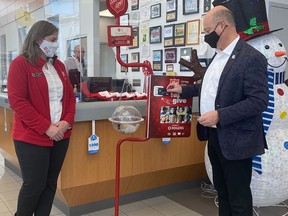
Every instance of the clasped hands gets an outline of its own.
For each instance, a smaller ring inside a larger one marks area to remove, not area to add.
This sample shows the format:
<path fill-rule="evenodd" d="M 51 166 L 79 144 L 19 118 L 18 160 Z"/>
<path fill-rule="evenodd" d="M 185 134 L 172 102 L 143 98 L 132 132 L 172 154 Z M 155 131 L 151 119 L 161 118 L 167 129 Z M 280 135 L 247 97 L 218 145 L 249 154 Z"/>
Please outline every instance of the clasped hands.
<path fill-rule="evenodd" d="M 50 137 L 51 140 L 58 141 L 62 140 L 64 137 L 65 132 L 66 132 L 69 127 L 69 123 L 65 121 L 62 120 L 54 124 L 51 124 L 46 132 L 45 132 L 48 137 Z"/>
<path fill-rule="evenodd" d="M 197 120 L 200 124 L 207 127 L 211 127 L 217 124 L 219 120 L 219 116 L 218 112 L 214 110 L 215 111 L 210 111 L 205 113 L 200 116 Z M 182 86 L 178 83 L 171 83 L 166 87 L 167 91 L 168 92 L 181 94 L 182 92 Z"/>

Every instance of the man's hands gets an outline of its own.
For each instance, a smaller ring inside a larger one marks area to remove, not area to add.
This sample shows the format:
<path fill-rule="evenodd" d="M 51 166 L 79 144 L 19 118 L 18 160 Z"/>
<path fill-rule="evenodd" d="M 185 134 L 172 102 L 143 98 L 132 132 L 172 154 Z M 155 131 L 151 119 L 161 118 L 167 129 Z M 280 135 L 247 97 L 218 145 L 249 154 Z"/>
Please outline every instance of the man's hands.
<path fill-rule="evenodd" d="M 207 127 L 211 127 L 217 124 L 219 120 L 219 116 L 217 111 L 212 111 L 208 112 L 202 115 L 198 118 L 198 122 L 202 125 Z"/>
<path fill-rule="evenodd" d="M 182 92 L 182 86 L 178 83 L 171 83 L 166 87 L 167 91 L 167 92 L 172 93 L 176 93 L 181 94 Z"/>
<path fill-rule="evenodd" d="M 69 126 L 68 122 L 64 121 L 60 121 L 54 124 L 51 124 L 47 131 L 44 133 L 53 140 L 58 141 L 62 140 L 64 138 L 64 134 L 67 130 Z"/>

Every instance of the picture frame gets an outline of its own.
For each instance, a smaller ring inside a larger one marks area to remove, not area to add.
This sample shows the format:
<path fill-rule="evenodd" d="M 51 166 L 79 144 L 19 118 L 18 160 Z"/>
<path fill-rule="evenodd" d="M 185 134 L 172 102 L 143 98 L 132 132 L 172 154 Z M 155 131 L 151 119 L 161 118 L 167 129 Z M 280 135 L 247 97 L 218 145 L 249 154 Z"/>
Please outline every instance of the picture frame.
<path fill-rule="evenodd" d="M 188 47 L 190 48 L 181 48 L 180 51 L 180 58 L 182 58 L 190 62 L 191 62 L 191 55 L 192 47 Z M 186 72 L 190 72 L 191 70 L 184 66 L 183 67 L 180 63 L 180 71 Z"/>
<path fill-rule="evenodd" d="M 167 0 L 166 5 L 166 22 L 170 22 L 177 21 L 177 0 Z"/>
<path fill-rule="evenodd" d="M 161 3 L 159 3 L 157 4 L 151 5 L 150 12 L 150 18 L 152 19 L 161 17 Z"/>
<path fill-rule="evenodd" d="M 167 48 L 169 49 L 165 49 L 165 63 L 176 63 L 177 61 L 177 48 Z"/>
<path fill-rule="evenodd" d="M 153 50 L 153 71 L 162 71 L 163 69 L 162 63 L 163 61 L 163 50 Z"/>
<path fill-rule="evenodd" d="M 155 27 L 150 27 L 150 44 L 161 43 L 162 41 L 162 26 L 153 26 Z"/>
<path fill-rule="evenodd" d="M 170 24 L 172 25 L 168 25 L 164 26 L 164 47 L 170 47 L 174 46 L 174 24 Z"/>
<path fill-rule="evenodd" d="M 202 12 L 207 13 L 209 10 L 210 12 L 211 6 L 211 0 L 204 0 L 203 5 L 204 3 L 203 8 L 204 11 Z"/>
<path fill-rule="evenodd" d="M 128 63 L 128 54 L 121 54 L 120 56 L 121 60 L 125 63 Z M 121 72 L 127 73 L 128 72 L 128 68 L 121 65 Z"/>
<path fill-rule="evenodd" d="M 131 11 L 129 15 L 129 24 L 133 26 L 139 26 L 140 16 L 140 12 L 138 11 Z"/>
<path fill-rule="evenodd" d="M 123 26 L 128 25 L 129 25 L 129 14 L 125 14 L 121 16 L 120 17 L 120 25 L 125 25 Z"/>
<path fill-rule="evenodd" d="M 200 25 L 201 33 L 202 34 L 204 34 L 205 33 L 204 28 L 203 21 L 206 14 L 202 14 L 201 17 Z"/>
<path fill-rule="evenodd" d="M 131 53 L 131 62 L 133 63 L 137 62 L 135 63 L 139 63 L 140 55 L 140 53 L 138 52 L 135 52 Z M 138 67 L 133 67 L 131 68 L 132 72 L 136 72 L 140 71 L 140 68 Z"/>
<path fill-rule="evenodd" d="M 183 15 L 191 14 L 195 14 L 199 13 L 199 0 L 183 0 Z"/>
<path fill-rule="evenodd" d="M 133 44 L 130 48 L 129 46 L 129 49 L 139 48 L 139 27 L 134 27 L 133 26 L 132 31 Z"/>
<path fill-rule="evenodd" d="M 184 46 L 186 43 L 186 23 L 178 23 L 180 24 L 175 24 L 174 27 L 174 46 Z"/>
<path fill-rule="evenodd" d="M 138 10 L 139 8 L 139 0 L 131 0 L 131 10 L 133 11 L 134 10 Z"/>
<path fill-rule="evenodd" d="M 174 64 L 166 64 L 166 72 L 173 72 L 174 70 Z"/>
<path fill-rule="evenodd" d="M 186 26 L 186 45 L 197 45 L 199 44 L 200 28 L 200 19 L 197 19 L 193 20 L 187 21 Z"/>

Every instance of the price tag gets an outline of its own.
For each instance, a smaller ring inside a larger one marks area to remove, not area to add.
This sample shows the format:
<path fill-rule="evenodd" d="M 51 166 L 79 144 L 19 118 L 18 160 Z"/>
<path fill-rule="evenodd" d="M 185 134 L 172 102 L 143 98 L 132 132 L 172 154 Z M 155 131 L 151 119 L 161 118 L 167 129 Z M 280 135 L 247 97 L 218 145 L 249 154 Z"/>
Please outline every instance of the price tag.
<path fill-rule="evenodd" d="M 99 152 L 99 137 L 98 137 L 95 135 L 91 135 L 88 139 L 88 154 L 94 154 Z"/>
<path fill-rule="evenodd" d="M 88 154 L 94 154 L 99 152 L 99 138 L 95 133 L 95 120 L 93 120 L 92 123 L 92 134 L 88 139 Z"/>
<path fill-rule="evenodd" d="M 171 138 L 169 137 L 165 137 L 167 138 L 162 138 L 162 144 L 170 144 Z"/>

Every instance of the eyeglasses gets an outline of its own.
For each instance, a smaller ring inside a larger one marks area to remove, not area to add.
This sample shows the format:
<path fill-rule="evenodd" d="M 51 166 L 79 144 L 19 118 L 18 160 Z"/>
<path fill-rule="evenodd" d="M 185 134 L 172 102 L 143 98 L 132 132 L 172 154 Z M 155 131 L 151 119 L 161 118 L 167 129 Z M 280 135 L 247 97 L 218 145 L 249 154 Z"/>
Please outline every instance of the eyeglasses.
<path fill-rule="evenodd" d="M 74 50 L 74 52 L 80 53 L 81 52 L 83 54 L 86 52 L 84 51 L 78 51 Z"/>

